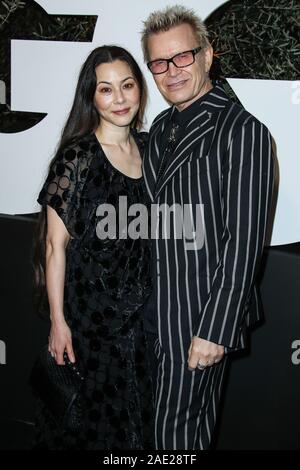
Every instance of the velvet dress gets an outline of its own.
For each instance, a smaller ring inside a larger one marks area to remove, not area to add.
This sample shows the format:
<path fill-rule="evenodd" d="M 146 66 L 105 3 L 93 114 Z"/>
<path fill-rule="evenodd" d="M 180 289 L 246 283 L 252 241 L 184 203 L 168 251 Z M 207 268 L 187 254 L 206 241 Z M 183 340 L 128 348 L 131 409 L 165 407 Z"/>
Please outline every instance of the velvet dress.
<path fill-rule="evenodd" d="M 72 342 L 77 363 L 86 378 L 83 384 L 84 406 L 84 426 L 79 434 L 74 435 L 57 428 L 48 411 L 39 402 L 37 407 L 35 448 L 103 450 L 118 449 L 152 449 L 152 391 L 147 355 L 147 348 L 142 319 L 142 308 L 151 291 L 150 258 L 150 244 L 147 238 L 133 238 L 124 235 L 123 227 L 116 222 L 116 238 L 99 237 L 99 228 L 103 217 L 102 204 L 108 204 L 115 208 L 118 222 L 120 196 L 126 199 L 128 207 L 132 204 L 149 204 L 143 178 L 132 178 L 122 173 L 111 164 L 94 134 L 90 134 L 64 149 L 55 159 L 50 168 L 49 173 L 38 198 L 40 205 L 50 205 L 62 219 L 71 237 L 66 249 L 66 264 L 64 298 L 64 315 L 72 333 Z M 146 134 L 131 131 L 142 155 Z"/>

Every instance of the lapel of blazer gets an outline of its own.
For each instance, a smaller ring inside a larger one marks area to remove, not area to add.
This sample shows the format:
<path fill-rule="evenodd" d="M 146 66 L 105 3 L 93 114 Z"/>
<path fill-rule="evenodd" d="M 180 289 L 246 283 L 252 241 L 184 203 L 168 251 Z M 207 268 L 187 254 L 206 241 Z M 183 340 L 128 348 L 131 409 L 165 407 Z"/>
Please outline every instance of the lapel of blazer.
<path fill-rule="evenodd" d="M 229 100 L 223 89 L 218 85 L 206 94 L 206 98 L 199 103 L 199 112 L 186 126 L 184 130 L 183 136 L 175 148 L 172 156 L 167 164 L 164 174 L 156 186 L 153 194 L 153 198 L 158 196 L 162 190 L 175 173 L 188 158 L 190 156 L 193 149 L 201 144 L 202 154 L 206 154 L 209 150 L 210 145 L 209 144 L 212 140 L 212 135 L 214 134 L 216 119 L 217 115 L 228 105 Z"/>
<path fill-rule="evenodd" d="M 150 197 L 153 202 L 154 198 L 158 167 L 159 167 L 160 151 L 160 140 L 165 128 L 166 124 L 171 117 L 175 109 L 176 108 L 171 107 L 163 112 L 156 118 L 151 127 L 149 135 L 149 140 L 145 153 L 142 164 L 145 183 Z"/>

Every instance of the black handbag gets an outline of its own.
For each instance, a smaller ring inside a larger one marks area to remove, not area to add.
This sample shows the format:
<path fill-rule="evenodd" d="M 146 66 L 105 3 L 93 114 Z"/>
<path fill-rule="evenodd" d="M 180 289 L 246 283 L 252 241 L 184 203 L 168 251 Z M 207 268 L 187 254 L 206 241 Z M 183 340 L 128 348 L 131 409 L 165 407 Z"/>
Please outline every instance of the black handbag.
<path fill-rule="evenodd" d="M 29 382 L 34 392 L 46 407 L 51 414 L 57 426 L 63 430 L 74 433 L 78 433 L 82 427 L 83 409 L 83 398 L 81 393 L 84 377 L 75 364 L 71 363 L 66 352 L 64 356 L 65 365 L 58 365 L 48 350 L 48 344 L 41 351 L 33 367 L 30 375 Z"/>

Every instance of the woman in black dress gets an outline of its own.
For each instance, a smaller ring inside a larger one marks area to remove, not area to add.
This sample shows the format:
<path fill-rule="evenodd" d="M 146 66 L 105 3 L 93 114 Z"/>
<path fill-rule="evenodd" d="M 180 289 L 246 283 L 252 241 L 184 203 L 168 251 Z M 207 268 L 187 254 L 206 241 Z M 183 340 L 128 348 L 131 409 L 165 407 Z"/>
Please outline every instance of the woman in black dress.
<path fill-rule="evenodd" d="M 151 384 L 147 362 L 146 345 L 141 315 L 141 309 L 150 292 L 150 239 L 125 236 L 118 225 L 108 227 L 110 232 L 117 231 L 110 238 L 103 236 L 103 217 L 99 216 L 102 204 L 110 204 L 116 211 L 118 221 L 120 196 L 126 197 L 128 209 L 132 204 L 147 204 L 146 191 L 141 173 L 141 161 L 146 135 L 137 131 L 141 127 L 146 101 L 146 87 L 141 71 L 132 56 L 122 48 L 114 46 L 103 46 L 92 51 L 81 69 L 73 105 L 56 155 L 50 164 L 49 173 L 38 198 L 42 207 L 39 225 L 45 234 L 45 277 L 50 311 L 51 327 L 49 339 L 49 351 L 60 365 L 64 364 L 64 353 L 84 371 L 84 428 L 75 435 L 57 428 L 46 408 L 39 405 L 36 424 L 36 448 L 61 449 L 151 449 L 152 433 L 151 423 L 152 407 Z"/>

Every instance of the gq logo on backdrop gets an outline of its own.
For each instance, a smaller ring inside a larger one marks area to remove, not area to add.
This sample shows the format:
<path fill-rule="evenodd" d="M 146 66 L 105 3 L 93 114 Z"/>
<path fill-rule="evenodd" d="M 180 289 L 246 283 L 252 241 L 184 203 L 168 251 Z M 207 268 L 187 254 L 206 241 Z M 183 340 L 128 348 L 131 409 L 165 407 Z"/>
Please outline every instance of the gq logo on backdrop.
<path fill-rule="evenodd" d="M 300 363 L 300 340 L 294 340 L 291 346 L 291 348 L 295 350 L 292 354 L 291 359 L 293 364 L 295 365 L 299 365 Z"/>
<path fill-rule="evenodd" d="M 0 2 L 0 104 L 1 108 L 0 117 L 0 133 L 12 133 L 21 132 L 31 128 L 38 124 L 48 113 L 31 113 L 19 111 L 11 111 L 10 107 L 11 101 L 11 40 L 16 39 L 40 41 L 51 41 L 92 42 L 97 16 L 87 15 L 52 15 L 47 13 L 38 3 L 33 0 L 8 0 Z"/>
<path fill-rule="evenodd" d="M 0 340 L 0 365 L 5 365 L 6 363 L 6 345 L 4 341 L 2 340 Z"/>

